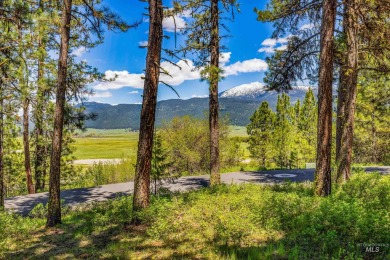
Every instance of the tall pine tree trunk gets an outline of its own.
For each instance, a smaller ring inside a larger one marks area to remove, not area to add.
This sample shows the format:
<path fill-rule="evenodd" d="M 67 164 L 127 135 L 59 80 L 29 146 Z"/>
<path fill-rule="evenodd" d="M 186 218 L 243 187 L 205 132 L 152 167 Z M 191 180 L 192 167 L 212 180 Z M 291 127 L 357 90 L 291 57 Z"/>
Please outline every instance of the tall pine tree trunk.
<path fill-rule="evenodd" d="M 46 149 L 43 143 L 44 135 L 44 131 L 43 127 L 45 108 L 46 92 L 43 85 L 43 79 L 44 75 L 43 66 L 44 60 L 39 56 L 38 63 L 38 75 L 37 80 L 38 84 L 37 97 L 37 101 L 35 115 L 35 143 L 36 141 L 35 150 L 35 158 L 34 162 L 35 180 L 35 187 L 37 192 L 44 190 L 45 186 L 46 169 L 45 165 L 46 159 Z M 38 45 L 40 49 L 44 47 L 40 38 Z"/>
<path fill-rule="evenodd" d="M 2 94 L 3 88 L 1 80 L 0 83 L 0 211 L 4 209 L 5 190 L 4 175 L 4 155 L 3 151 L 4 141 L 4 103 L 3 92 Z"/>
<path fill-rule="evenodd" d="M 49 194 L 48 213 L 46 226 L 51 227 L 61 223 L 60 187 L 60 166 L 61 160 L 62 140 L 64 116 L 64 111 L 66 92 L 67 68 L 68 54 L 70 34 L 71 13 L 72 5 L 72 0 L 64 0 L 61 23 L 61 38 L 60 51 L 58 65 L 58 74 L 57 85 L 56 100 L 54 120 L 52 147 L 50 162 L 50 173 Z"/>
<path fill-rule="evenodd" d="M 159 81 L 161 55 L 163 32 L 162 28 L 163 12 L 162 0 L 149 0 L 149 19 L 150 17 L 149 27 L 148 48 L 146 62 L 146 68 L 141 115 L 139 139 L 137 157 L 136 171 L 134 187 L 133 210 L 137 212 L 149 206 L 150 198 L 150 186 L 151 168 L 153 141 L 155 118 L 155 112 L 157 100 L 157 93 Z M 138 221 L 136 215 L 133 219 L 134 223 Z"/>
<path fill-rule="evenodd" d="M 24 164 L 26 175 L 26 181 L 27 189 L 29 194 L 33 194 L 35 191 L 32 179 L 31 170 L 31 166 L 29 140 L 29 108 L 30 102 L 28 98 L 23 99 L 23 137 L 24 159 Z"/>
<path fill-rule="evenodd" d="M 4 133 L 4 100 L 3 93 L 4 89 L 2 77 L 0 77 L 0 211 L 4 209 L 5 190 L 4 179 L 4 167 L 3 160 L 4 156 L 3 151 L 3 144 L 4 137 L 3 139 Z M 2 8 L 4 4 L 2 0 L 0 0 L 0 7 Z M 3 67 L 1 72 L 4 76 L 4 70 L 3 72 Z"/>
<path fill-rule="evenodd" d="M 345 64 L 342 64 L 340 70 L 339 84 L 338 88 L 337 105 L 337 109 L 336 130 L 336 155 L 335 153 L 336 159 L 335 157 L 337 166 L 338 165 L 340 160 L 341 140 L 344 121 L 345 100 L 347 95 L 347 91 L 345 81 L 345 70 L 344 68 Z"/>
<path fill-rule="evenodd" d="M 341 117 L 342 121 L 341 125 L 336 125 L 341 128 L 336 130 L 339 135 L 339 149 L 337 159 L 337 181 L 340 183 L 350 179 L 351 170 L 353 138 L 354 122 L 354 117 L 356 106 L 357 83 L 358 75 L 358 44 L 357 39 L 358 29 L 356 8 L 356 4 L 354 0 L 351 0 L 345 6 L 345 14 L 343 20 L 344 29 L 346 36 L 347 55 L 346 62 L 341 71 L 342 84 L 345 89 L 345 97 L 343 98 L 344 108 L 340 113 L 343 113 Z"/>
<path fill-rule="evenodd" d="M 212 0 L 211 5 L 211 17 L 212 21 L 211 30 L 211 39 L 210 43 L 211 51 L 211 63 L 210 76 L 209 113 L 210 141 L 210 185 L 213 186 L 220 184 L 221 181 L 220 176 L 219 143 L 219 127 L 218 123 L 219 109 L 218 93 L 219 73 L 219 47 L 219 10 L 218 6 L 219 0 Z"/>
<path fill-rule="evenodd" d="M 45 90 L 43 86 L 44 68 L 44 58 L 42 54 L 38 56 L 37 77 L 37 96 L 36 107 L 34 116 L 35 118 L 35 151 L 34 161 L 35 183 L 35 187 L 36 191 L 43 191 L 45 187 L 45 178 L 46 174 L 45 159 L 45 147 L 42 142 L 43 142 L 43 135 L 44 133 L 43 126 L 45 106 Z M 43 32 L 39 30 L 38 35 L 38 46 L 39 50 L 46 49 L 46 47 L 42 39 L 43 37 Z M 39 4 L 40 11 L 43 11 L 43 4 L 41 1 Z M 38 21 L 38 29 L 41 25 L 41 21 Z"/>
<path fill-rule="evenodd" d="M 334 34 L 337 0 L 324 0 L 323 5 L 321 32 L 319 82 L 318 107 L 317 147 L 316 174 L 316 194 L 322 196 L 328 196 L 331 192 L 331 153 L 332 131 L 332 89 L 334 54 Z"/>
<path fill-rule="evenodd" d="M 343 56 L 341 61 L 339 81 L 337 100 L 337 107 L 336 130 L 336 138 L 335 136 L 336 141 L 335 154 L 336 164 L 338 165 L 340 158 L 339 160 L 340 155 L 341 139 L 344 120 L 345 101 L 347 94 L 346 84 L 345 79 L 345 64 L 346 60 L 344 56 Z M 343 34 L 345 34 L 346 24 L 346 9 L 344 9 L 343 18 L 344 16 L 343 23 Z"/>
<path fill-rule="evenodd" d="M 28 75 L 28 69 L 27 65 L 21 66 L 22 70 L 19 81 L 20 85 L 22 89 L 22 93 L 23 125 L 23 143 L 24 159 L 24 163 L 26 178 L 26 185 L 29 194 L 35 193 L 34 188 L 32 180 L 31 169 L 31 165 L 29 143 L 29 104 L 30 106 L 28 85 L 26 81 L 25 75 Z M 18 26 L 19 39 L 19 43 L 22 44 L 23 42 L 23 30 L 22 25 L 20 20 Z M 19 50 L 19 54 L 22 58 L 24 56 L 23 53 L 24 52 L 23 45 L 20 45 Z M 23 60 L 22 63 L 23 64 Z"/>

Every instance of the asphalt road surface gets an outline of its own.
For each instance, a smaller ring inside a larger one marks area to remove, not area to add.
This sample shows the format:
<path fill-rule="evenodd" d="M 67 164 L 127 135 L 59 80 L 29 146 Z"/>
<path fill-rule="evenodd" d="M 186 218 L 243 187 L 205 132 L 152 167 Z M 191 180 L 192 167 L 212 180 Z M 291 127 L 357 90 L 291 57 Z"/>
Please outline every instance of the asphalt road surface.
<path fill-rule="evenodd" d="M 263 184 L 270 184 L 281 183 L 288 180 L 295 182 L 314 181 L 314 169 L 298 169 L 296 170 L 280 170 L 249 172 L 237 172 L 221 174 L 222 182 L 228 184 L 250 183 Z M 133 192 L 134 184 L 133 182 L 112 184 L 89 188 L 84 188 L 61 191 L 61 198 L 66 205 L 73 206 L 82 203 L 96 202 L 114 198 L 118 196 L 131 194 Z M 48 192 L 34 194 L 7 198 L 5 201 L 5 208 L 19 214 L 26 215 L 39 203 L 47 203 L 48 199 Z M 203 175 L 201 176 L 196 176 L 182 177 L 178 179 L 173 183 L 165 183 L 164 187 L 168 188 L 172 191 L 186 191 L 203 187 L 208 186 L 209 182 L 209 175 Z M 373 172 L 377 171 L 383 174 L 390 174 L 390 166 L 385 167 L 367 167 L 366 172 Z"/>

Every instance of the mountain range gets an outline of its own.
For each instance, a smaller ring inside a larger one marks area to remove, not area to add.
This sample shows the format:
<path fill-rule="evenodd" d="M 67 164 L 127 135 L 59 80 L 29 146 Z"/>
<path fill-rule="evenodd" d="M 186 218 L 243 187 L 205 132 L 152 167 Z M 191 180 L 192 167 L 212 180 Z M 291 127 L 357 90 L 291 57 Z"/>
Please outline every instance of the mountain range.
<path fill-rule="evenodd" d="M 262 101 L 267 101 L 273 109 L 275 108 L 277 100 L 278 93 L 274 91 L 267 91 L 260 82 L 241 85 L 230 89 L 219 94 L 220 108 L 220 116 L 228 116 L 232 125 L 246 126 L 249 122 L 250 118 Z M 88 128 L 107 129 L 111 129 L 130 128 L 134 130 L 139 130 L 140 118 L 141 104 L 123 104 L 115 105 L 93 102 L 85 102 L 84 105 L 87 113 L 93 113 L 97 115 L 96 120 L 89 120 L 85 123 Z M 164 121 L 168 121 L 175 117 L 180 116 L 188 115 L 199 118 L 207 118 L 208 104 L 208 98 L 194 98 L 186 100 L 180 99 L 165 100 L 157 102 L 156 115 L 156 126 L 161 125 Z M 292 103 L 294 103 L 299 99 L 303 99 L 309 87 L 303 86 L 299 86 L 288 92 Z"/>

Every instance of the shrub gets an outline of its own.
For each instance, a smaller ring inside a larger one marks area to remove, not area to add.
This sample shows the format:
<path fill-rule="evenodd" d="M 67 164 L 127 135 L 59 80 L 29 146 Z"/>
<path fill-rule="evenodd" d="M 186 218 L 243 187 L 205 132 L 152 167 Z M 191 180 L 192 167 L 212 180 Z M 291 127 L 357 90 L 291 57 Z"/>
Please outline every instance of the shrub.
<path fill-rule="evenodd" d="M 87 169 L 86 173 L 83 176 L 83 181 L 86 185 L 84 186 L 95 186 L 113 183 L 127 182 L 128 181 L 133 180 L 135 172 L 135 158 L 122 158 L 119 163 L 103 162 L 95 163 Z"/>

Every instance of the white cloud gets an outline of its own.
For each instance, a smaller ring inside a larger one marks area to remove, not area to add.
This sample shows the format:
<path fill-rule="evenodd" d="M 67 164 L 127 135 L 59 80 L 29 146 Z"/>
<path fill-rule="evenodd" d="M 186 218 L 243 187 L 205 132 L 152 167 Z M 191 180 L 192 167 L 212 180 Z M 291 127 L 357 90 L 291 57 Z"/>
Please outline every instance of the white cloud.
<path fill-rule="evenodd" d="M 148 45 L 148 41 L 146 40 L 147 41 L 142 41 L 138 42 L 139 47 L 147 47 Z"/>
<path fill-rule="evenodd" d="M 287 45 L 284 45 L 277 47 L 276 50 L 286 50 L 287 49 Z"/>
<path fill-rule="evenodd" d="M 292 36 L 287 36 L 289 37 L 275 39 L 271 38 L 266 39 L 261 43 L 262 47 L 258 50 L 258 52 L 273 53 L 276 51 L 274 50 L 285 50 L 287 47 L 288 39 Z"/>
<path fill-rule="evenodd" d="M 161 63 L 161 66 L 165 71 L 169 72 L 169 75 L 163 74 L 160 75 L 160 80 L 172 86 L 177 86 L 188 80 L 199 80 L 201 77 L 200 72 L 191 60 L 182 60 L 174 64 L 165 61 Z M 131 87 L 139 89 L 143 89 L 144 83 L 142 78 L 145 74 L 138 74 L 130 73 L 127 71 L 115 71 L 109 70 L 105 72 L 106 79 L 114 79 L 116 80 L 98 83 L 92 87 L 96 90 L 105 91 L 112 89 L 119 89 L 125 87 Z M 221 68 L 224 72 L 224 76 L 237 75 L 240 73 L 259 72 L 267 70 L 267 65 L 265 61 L 260 59 L 253 59 L 236 62 L 230 65 L 225 65 L 230 59 L 231 52 L 221 54 Z M 135 90 L 128 94 L 135 94 Z"/>
<path fill-rule="evenodd" d="M 138 94 L 140 92 L 138 91 L 132 91 L 128 92 L 128 94 Z"/>
<path fill-rule="evenodd" d="M 175 32 L 175 30 L 178 31 L 186 28 L 187 24 L 184 18 L 187 18 L 191 16 L 191 11 L 187 10 L 185 12 L 184 10 L 181 14 L 177 14 L 173 16 L 169 16 L 164 18 L 163 21 L 163 30 L 167 31 L 168 32 Z M 149 18 L 145 18 L 144 17 L 143 22 L 150 22 L 150 20 Z M 144 32 L 147 34 L 148 32 L 149 31 Z"/>
<path fill-rule="evenodd" d="M 189 80 L 195 80 L 200 79 L 200 73 L 196 68 L 192 61 L 190 60 L 182 60 L 178 62 L 177 61 L 176 66 L 168 62 L 163 62 L 161 63 L 161 67 L 168 71 L 171 76 L 163 74 L 161 74 L 160 79 L 162 81 L 170 85 L 175 86 L 182 84 L 184 81 Z"/>
<path fill-rule="evenodd" d="M 132 87 L 142 89 L 143 87 L 143 79 L 140 77 L 144 77 L 144 74 L 131 74 L 127 71 L 115 71 L 109 70 L 105 72 L 105 77 L 108 79 L 116 79 L 112 81 L 98 83 L 98 84 L 92 87 L 96 90 L 100 90 L 119 89 L 125 87 Z"/>
<path fill-rule="evenodd" d="M 274 47 L 263 47 L 259 49 L 258 52 L 262 53 L 260 52 L 270 53 L 274 53 L 275 49 L 274 51 Z"/>
<path fill-rule="evenodd" d="M 92 95 L 93 97 L 98 98 L 105 98 L 112 97 L 112 93 L 108 91 L 103 91 L 105 92 L 97 92 Z"/>
<path fill-rule="evenodd" d="M 269 39 L 265 39 L 261 44 L 263 46 L 275 46 L 277 44 L 277 40 L 276 39 L 268 38 Z"/>
<path fill-rule="evenodd" d="M 220 64 L 225 64 L 229 62 L 230 61 L 231 53 L 232 52 L 227 52 L 223 53 L 220 53 L 220 58 L 219 60 Z"/>
<path fill-rule="evenodd" d="M 190 97 L 192 98 L 204 98 L 209 96 L 207 95 L 197 95 L 195 94 Z"/>
<path fill-rule="evenodd" d="M 227 66 L 223 66 L 222 68 L 224 71 L 224 76 L 237 75 L 240 73 L 259 72 L 264 71 L 268 69 L 268 67 L 267 63 L 263 60 L 255 58 L 255 59 L 246 60 L 242 62 L 240 61 L 237 62 Z"/>
<path fill-rule="evenodd" d="M 76 49 L 71 53 L 77 57 L 80 57 L 88 50 L 84 47 L 80 47 Z"/>
<path fill-rule="evenodd" d="M 174 32 L 186 28 L 186 23 L 182 15 L 176 15 L 174 16 L 172 18 L 172 16 L 164 18 L 163 21 L 163 29 L 168 32 Z"/>
<path fill-rule="evenodd" d="M 181 14 L 182 17 L 188 18 L 192 16 L 192 11 L 190 10 L 184 10 Z"/>
<path fill-rule="evenodd" d="M 305 24 L 300 27 L 300 30 L 312 29 L 316 26 L 312 23 L 307 23 L 309 24 Z"/>

